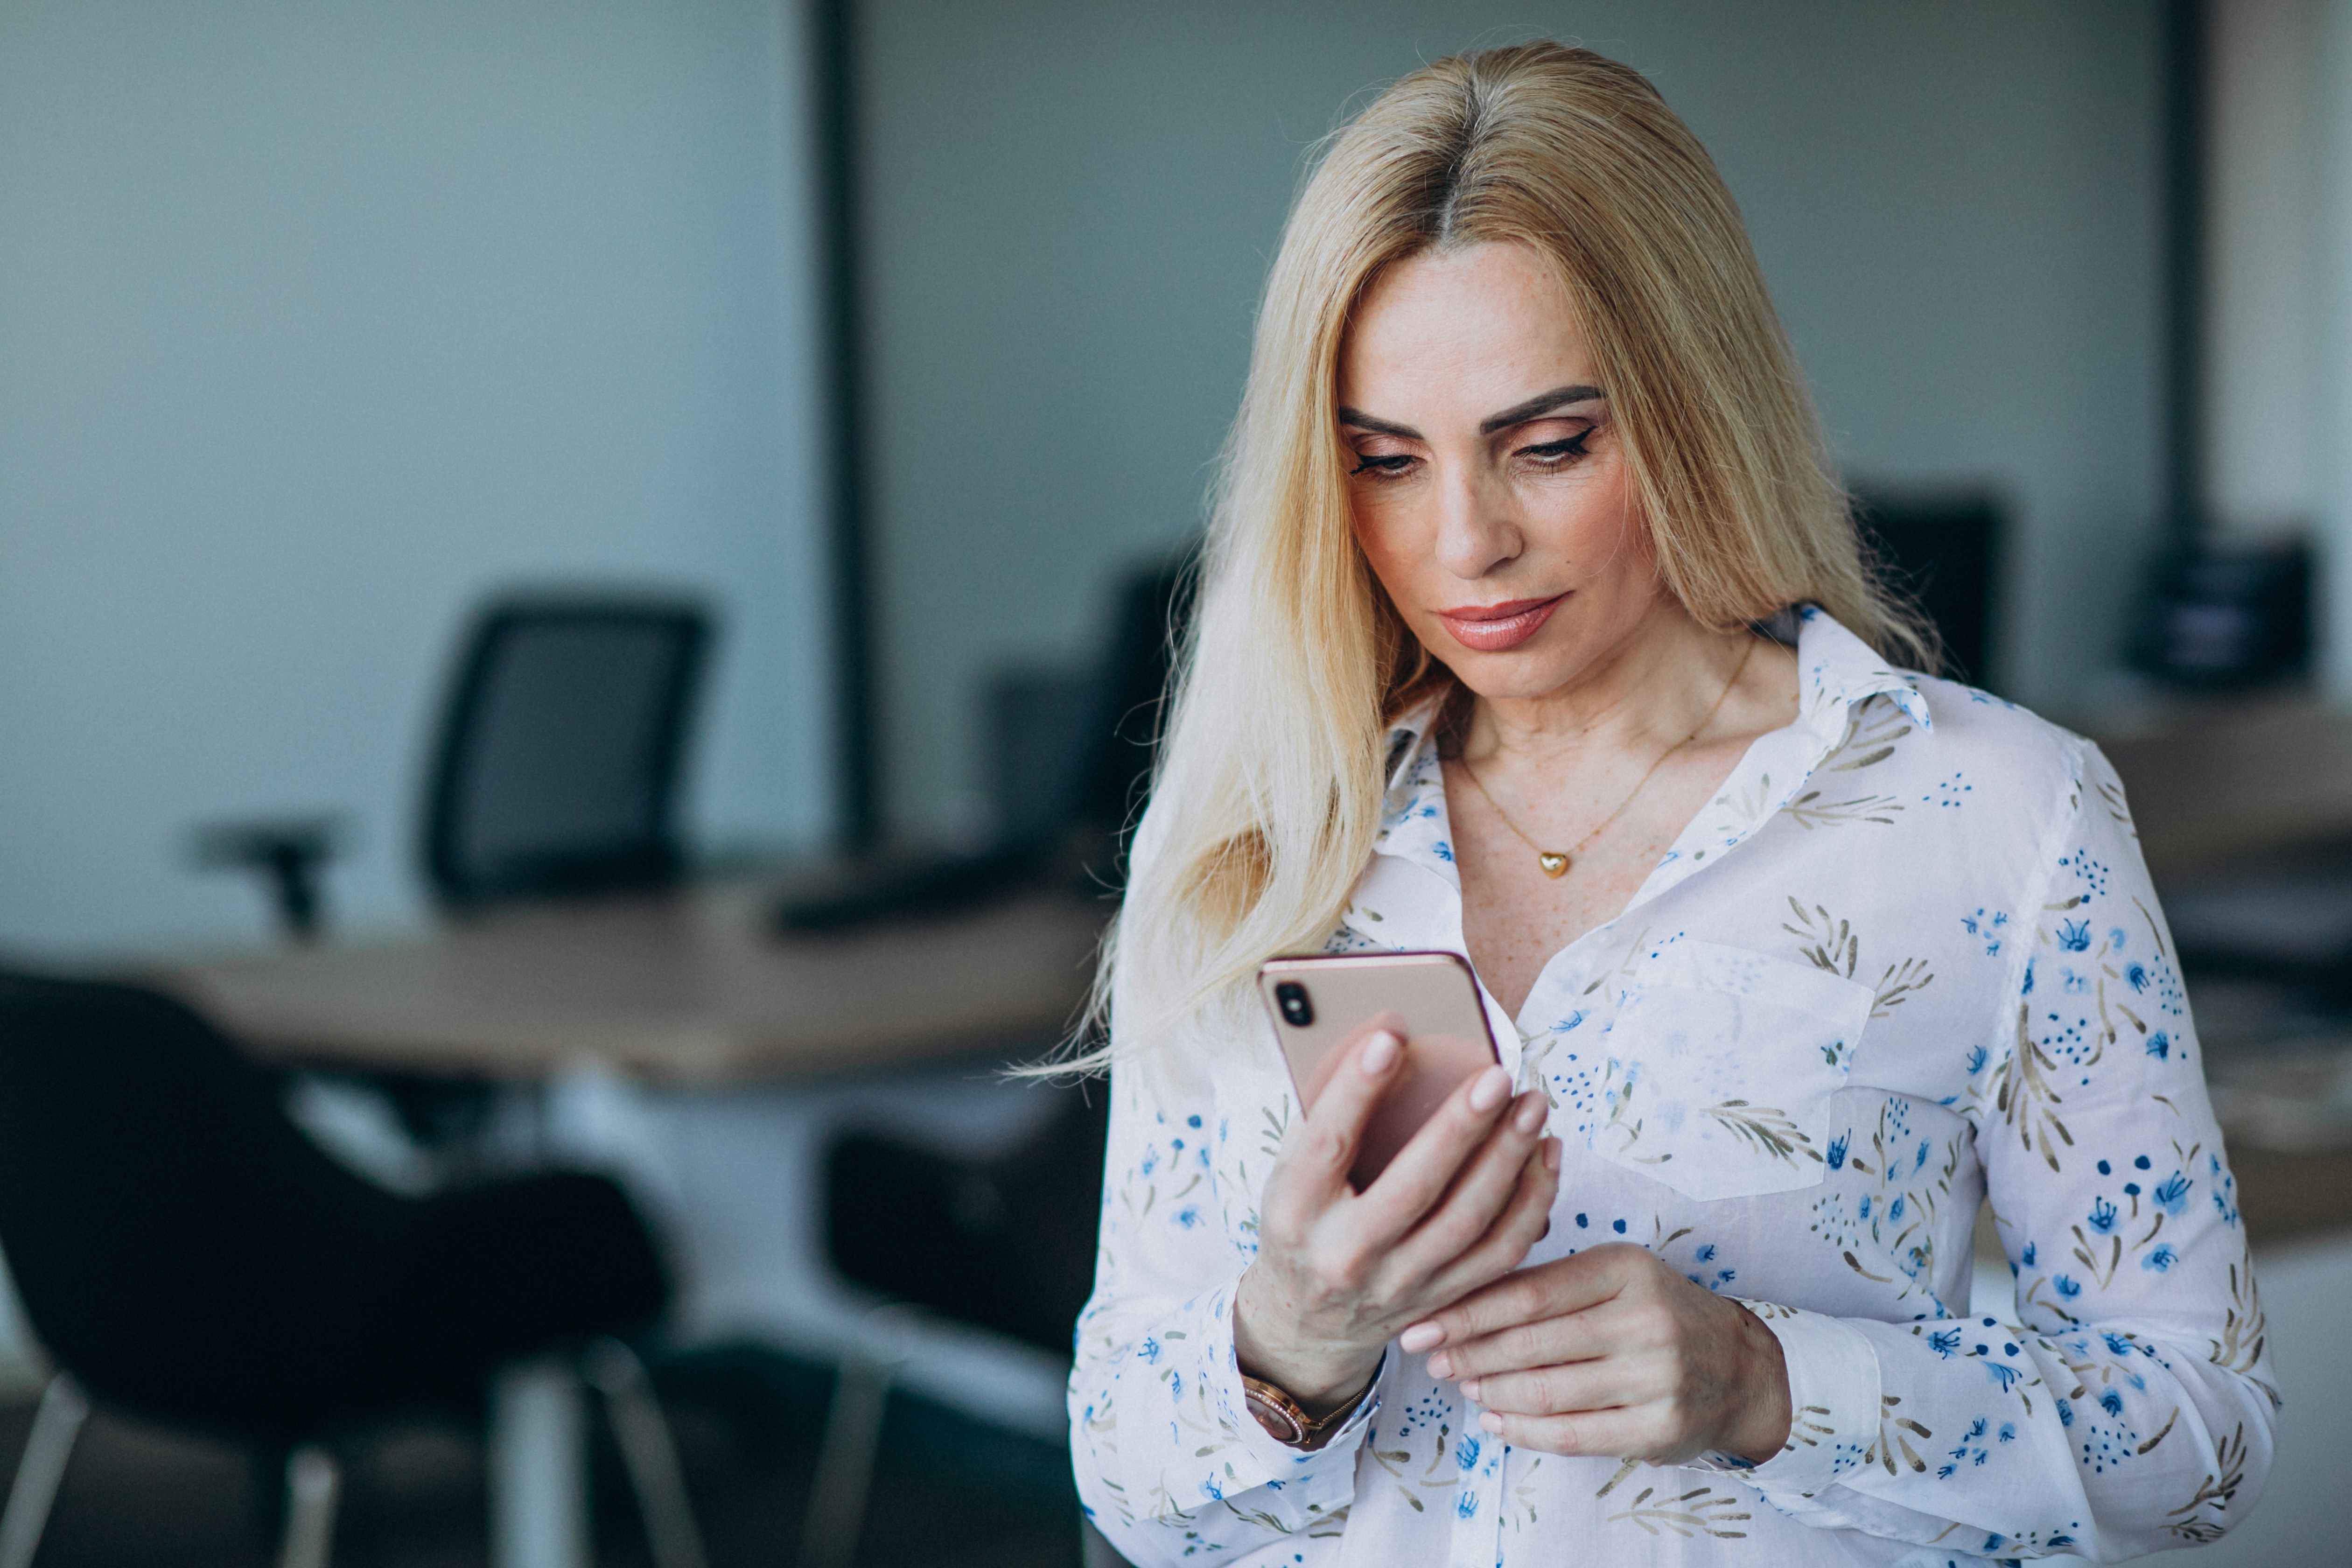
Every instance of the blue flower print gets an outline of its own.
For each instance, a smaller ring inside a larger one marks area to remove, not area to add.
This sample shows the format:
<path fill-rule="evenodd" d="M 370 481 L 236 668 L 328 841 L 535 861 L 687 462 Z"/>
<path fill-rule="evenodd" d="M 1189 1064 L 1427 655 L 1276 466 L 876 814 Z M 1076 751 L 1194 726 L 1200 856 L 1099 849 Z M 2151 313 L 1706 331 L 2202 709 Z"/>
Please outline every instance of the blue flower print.
<path fill-rule="evenodd" d="M 1987 1361 L 1983 1364 L 1989 1381 L 2006 1392 L 2017 1382 L 2020 1375 L 2017 1368 L 2006 1363 Z"/>
<path fill-rule="evenodd" d="M 2179 1217 L 2185 1212 L 2188 1198 L 2192 1184 L 2183 1173 L 2177 1172 L 2151 1190 L 2148 1195 L 2152 1204 L 2174 1217 Z"/>
<path fill-rule="evenodd" d="M 2090 945 L 2091 932 L 2087 921 L 2065 921 L 2061 923 L 2058 937 L 2059 944 L 2063 951 L 2079 952 L 2086 951 Z"/>
<path fill-rule="evenodd" d="M 2079 1282 L 2065 1275 L 2054 1276 L 2053 1283 L 2058 1292 L 2062 1297 L 2071 1300 L 2080 1296 L 2083 1287 Z"/>
<path fill-rule="evenodd" d="M 1981 1071 L 1990 1058 L 1988 1049 L 1981 1044 L 1971 1048 L 1968 1059 L 1967 1072 L 1972 1078 Z"/>
<path fill-rule="evenodd" d="M 2095 1200 L 2086 1219 L 2092 1230 L 2100 1235 L 2110 1235 L 2116 1229 L 2119 1217 L 2116 1206 L 2102 1196 Z"/>
<path fill-rule="evenodd" d="M 1468 1520 L 1476 1513 L 1478 1503 L 1477 1494 L 1466 1487 L 1461 1491 L 1456 1507 L 1456 1513 L 1460 1519 Z"/>
<path fill-rule="evenodd" d="M 2101 1395 L 2099 1402 L 2102 1408 L 2111 1416 L 2120 1416 L 2124 1405 L 2120 1394 L 2113 1389 L 2109 1389 Z"/>
<path fill-rule="evenodd" d="M 2148 982 L 2147 972 L 2141 963 L 2135 962 L 2126 965 L 2124 972 L 2124 977 L 2135 992 L 2144 991 Z"/>
<path fill-rule="evenodd" d="M 1960 923 L 1969 934 L 1982 941 L 1987 956 L 1999 956 L 2004 944 L 2005 929 L 2009 923 L 2009 917 L 2003 912 L 1989 912 L 1980 907 L 1974 914 L 1961 917 Z"/>
<path fill-rule="evenodd" d="M 2023 1249 L 2021 1258 L 2021 1267 L 2030 1268 L 2034 1267 L 2036 1253 L 2036 1245 L 2030 1241 Z"/>
<path fill-rule="evenodd" d="M 1466 1471 L 1475 1468 L 1481 1449 L 1480 1440 L 1465 1434 L 1459 1441 L 1454 1451 L 1454 1458 L 1459 1469 Z"/>
<path fill-rule="evenodd" d="M 2063 1427 L 2069 1427 L 2074 1424 L 2074 1416 L 2071 1405 L 2065 1398 L 2058 1398 L 2054 1402 Z"/>
<path fill-rule="evenodd" d="M 2160 1273 L 2167 1271 L 2178 1258 L 2178 1255 L 2169 1244 L 2160 1244 L 2141 1259 L 2141 1268 L 2146 1270 Z"/>
<path fill-rule="evenodd" d="M 1201 1214 L 1197 1207 L 1188 1206 L 1179 1211 L 1173 1217 L 1176 1224 L 1186 1229 L 1195 1228 L 1201 1222 Z"/>
<path fill-rule="evenodd" d="M 1947 1359 L 1952 1358 L 1958 1349 L 1961 1340 L 1961 1331 L 1956 1328 L 1938 1331 L 1930 1335 L 1928 1342 L 1931 1348 Z"/>
<path fill-rule="evenodd" d="M 1847 1157 L 1850 1133 L 1842 1133 L 1830 1143 L 1826 1156 L 1826 1162 L 1829 1169 L 1834 1172 L 1843 1168 Z"/>

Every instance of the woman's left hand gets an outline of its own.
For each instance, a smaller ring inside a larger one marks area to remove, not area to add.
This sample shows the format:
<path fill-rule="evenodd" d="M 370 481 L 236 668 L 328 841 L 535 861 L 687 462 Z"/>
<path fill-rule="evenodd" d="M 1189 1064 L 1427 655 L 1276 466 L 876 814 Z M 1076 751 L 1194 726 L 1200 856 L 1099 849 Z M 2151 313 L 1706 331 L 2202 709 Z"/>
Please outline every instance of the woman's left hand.
<path fill-rule="evenodd" d="M 1513 1446 L 1566 1456 L 1602 1456 L 1678 1464 L 1706 1451 L 1727 1452 L 1760 1464 L 1781 1450 L 1792 1416 L 1785 1365 L 1776 1336 L 1744 1307 L 1700 1288 L 1640 1247 L 1617 1242 L 1511 1274 L 1402 1332 L 1399 1346 L 1410 1353 L 1432 1350 L 1428 1366 L 1433 1376 L 1459 1381 L 1466 1396 L 1485 1407 L 1481 1425 Z"/>

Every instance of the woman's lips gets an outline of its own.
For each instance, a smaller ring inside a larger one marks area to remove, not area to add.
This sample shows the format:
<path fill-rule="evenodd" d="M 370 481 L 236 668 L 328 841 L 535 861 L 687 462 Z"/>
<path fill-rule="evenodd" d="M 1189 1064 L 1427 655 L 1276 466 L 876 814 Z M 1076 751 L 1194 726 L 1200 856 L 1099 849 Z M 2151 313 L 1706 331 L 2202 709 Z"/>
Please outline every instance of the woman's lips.
<path fill-rule="evenodd" d="M 1465 647 L 1476 651 L 1497 652 L 1512 648 L 1534 637 L 1569 595 L 1565 593 L 1549 598 L 1512 601 L 1491 605 L 1464 607 L 1437 613 L 1453 637 Z"/>

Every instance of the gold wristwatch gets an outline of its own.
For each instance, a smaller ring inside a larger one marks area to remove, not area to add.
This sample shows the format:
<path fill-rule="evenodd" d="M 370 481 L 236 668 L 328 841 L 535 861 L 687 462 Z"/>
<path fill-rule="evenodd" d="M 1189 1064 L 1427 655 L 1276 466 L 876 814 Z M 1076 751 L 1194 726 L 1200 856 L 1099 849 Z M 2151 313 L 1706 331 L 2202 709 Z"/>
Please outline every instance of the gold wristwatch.
<path fill-rule="evenodd" d="M 1252 1415 L 1269 1434 L 1286 1446 L 1310 1450 L 1318 1447 L 1328 1432 L 1344 1422 L 1370 1393 L 1376 1377 L 1335 1410 L 1319 1418 L 1311 1418 L 1290 1394 L 1275 1384 L 1244 1373 L 1242 1378 L 1245 1405 Z"/>

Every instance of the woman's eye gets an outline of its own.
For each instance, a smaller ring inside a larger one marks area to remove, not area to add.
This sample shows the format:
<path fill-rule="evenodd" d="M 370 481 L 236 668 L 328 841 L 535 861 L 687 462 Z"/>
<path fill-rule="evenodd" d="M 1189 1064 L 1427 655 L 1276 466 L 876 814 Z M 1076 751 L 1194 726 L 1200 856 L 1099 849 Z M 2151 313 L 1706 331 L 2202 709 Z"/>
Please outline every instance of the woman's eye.
<path fill-rule="evenodd" d="M 1549 465 L 1559 465 L 1570 460 L 1588 456 L 1587 444 L 1594 432 L 1589 429 L 1574 437 L 1522 447 L 1519 454 Z"/>
<path fill-rule="evenodd" d="M 1414 460 L 1409 453 L 1374 456 L 1360 456 L 1359 464 L 1349 471 L 1350 475 L 1394 475 L 1403 472 Z"/>

